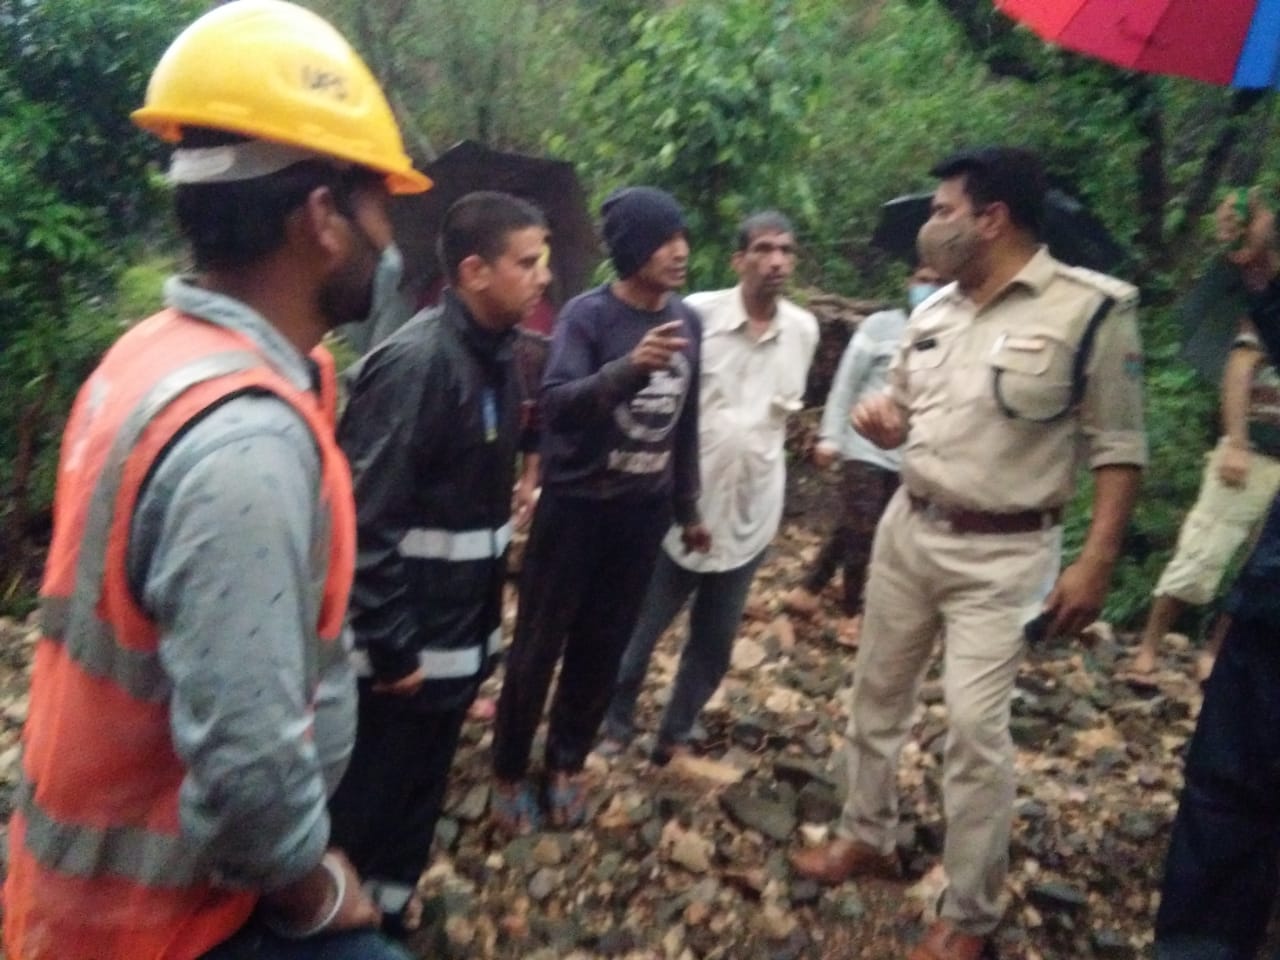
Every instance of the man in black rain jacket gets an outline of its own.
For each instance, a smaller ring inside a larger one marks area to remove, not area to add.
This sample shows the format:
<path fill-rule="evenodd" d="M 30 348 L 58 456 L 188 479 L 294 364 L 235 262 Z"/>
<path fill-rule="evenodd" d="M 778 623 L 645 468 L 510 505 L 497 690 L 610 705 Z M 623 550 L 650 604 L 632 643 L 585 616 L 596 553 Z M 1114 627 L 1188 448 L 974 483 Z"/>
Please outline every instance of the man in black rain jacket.
<path fill-rule="evenodd" d="M 506 194 L 483 192 L 465 195 L 446 214 L 439 243 L 442 268 L 450 283 L 439 306 L 409 321 L 352 368 L 350 398 L 339 428 L 339 442 L 351 461 L 357 507 L 359 552 L 350 612 L 360 684 L 359 725 L 351 766 L 331 803 L 334 844 L 344 849 L 368 881 L 388 932 L 402 934 L 415 925 L 414 889 L 426 863 L 466 712 L 499 652 L 502 596 L 517 454 L 533 445 L 526 432 L 519 379 L 511 357 L 516 325 L 538 304 L 549 280 L 544 254 L 548 235 L 544 216 L 533 206 Z"/>

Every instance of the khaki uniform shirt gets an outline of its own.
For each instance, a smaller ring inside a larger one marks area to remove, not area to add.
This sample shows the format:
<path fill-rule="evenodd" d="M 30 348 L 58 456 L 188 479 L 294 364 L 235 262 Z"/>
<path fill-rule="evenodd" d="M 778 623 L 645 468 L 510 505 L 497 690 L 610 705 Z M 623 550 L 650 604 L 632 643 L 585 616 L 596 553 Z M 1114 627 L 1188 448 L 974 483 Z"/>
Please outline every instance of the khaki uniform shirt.
<path fill-rule="evenodd" d="M 993 299 L 980 309 L 951 283 L 914 311 L 889 377 L 889 394 L 908 417 L 908 437 L 903 447 L 902 482 L 911 493 L 943 505 L 1003 513 L 1063 506 L 1072 495 L 1079 466 L 1144 465 L 1147 457 L 1142 404 L 1142 357 L 1136 321 L 1137 289 L 1101 273 L 1061 264 L 1042 247 Z M 1097 331 L 1087 369 L 1087 385 L 1081 404 L 1070 411 L 1073 360 L 1088 322 L 1106 295 L 1116 302 Z M 1036 421 L 1065 414 L 1049 423 Z"/>

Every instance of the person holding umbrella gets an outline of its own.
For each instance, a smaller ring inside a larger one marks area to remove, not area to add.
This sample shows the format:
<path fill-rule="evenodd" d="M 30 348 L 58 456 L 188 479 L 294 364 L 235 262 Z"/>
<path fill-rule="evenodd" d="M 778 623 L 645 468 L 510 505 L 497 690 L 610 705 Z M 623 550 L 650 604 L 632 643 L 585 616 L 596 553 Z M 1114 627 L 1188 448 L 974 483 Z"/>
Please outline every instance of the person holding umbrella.
<path fill-rule="evenodd" d="M 1043 623 L 1051 634 L 1074 634 L 1097 616 L 1103 601 L 1146 459 L 1135 288 L 1114 278 L 1062 264 L 1037 243 L 1044 210 L 1044 176 L 1039 160 L 1025 149 L 991 147 L 958 153 L 931 170 L 941 180 L 919 239 L 921 258 L 955 280 L 913 313 L 884 393 L 863 400 L 854 411 L 854 427 L 884 449 L 903 446 L 902 481 L 877 529 L 866 593 L 866 606 L 848 730 L 846 802 L 836 840 L 791 855 L 796 873 L 832 884 L 860 875 L 898 875 L 896 763 L 909 731 L 916 695 L 940 631 L 944 638 L 944 691 L 949 717 L 943 785 L 947 830 L 943 861 L 949 881 L 937 920 L 910 953 L 910 960 L 977 960 L 1002 916 L 1015 786 L 1009 707 L 1028 627 Z M 1061 521 L 1082 462 L 1095 473 L 1092 521 L 1079 557 L 1060 574 Z"/>
<path fill-rule="evenodd" d="M 1258 955 L 1276 899 L 1280 833 L 1280 665 L 1276 643 L 1280 614 L 1276 585 L 1280 578 L 1280 499 L 1273 499 L 1256 540 L 1225 606 L 1232 620 L 1204 690 L 1204 698 L 1186 757 L 1184 786 L 1171 834 L 1155 929 L 1157 960 L 1244 960 Z M 1272 364 L 1280 363 L 1280 259 L 1275 250 L 1275 219 L 1266 205 L 1255 201 L 1241 217 L 1220 208 L 1220 221 L 1235 222 L 1233 259 L 1251 293 L 1250 321 Z"/>

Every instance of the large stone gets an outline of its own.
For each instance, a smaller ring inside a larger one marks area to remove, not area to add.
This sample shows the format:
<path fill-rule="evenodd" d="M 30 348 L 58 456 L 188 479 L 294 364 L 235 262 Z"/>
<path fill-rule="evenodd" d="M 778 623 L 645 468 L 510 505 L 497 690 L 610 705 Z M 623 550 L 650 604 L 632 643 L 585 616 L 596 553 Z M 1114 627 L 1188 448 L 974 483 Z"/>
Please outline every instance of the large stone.
<path fill-rule="evenodd" d="M 482 819 L 488 807 L 490 790 L 488 784 L 482 783 L 473 786 L 469 789 L 451 811 L 452 815 L 462 822 L 472 823 Z"/>
<path fill-rule="evenodd" d="M 796 816 L 793 810 L 781 802 L 758 795 L 744 785 L 735 785 L 725 789 L 720 798 L 721 806 L 735 822 L 744 827 L 755 830 L 776 841 L 783 842 L 789 839 L 796 826 Z"/>
<path fill-rule="evenodd" d="M 732 669 L 742 672 L 747 672 L 755 670 L 763 664 L 767 658 L 767 652 L 762 644 L 750 638 L 741 638 L 734 644 L 731 656 L 731 663 Z"/>
<path fill-rule="evenodd" d="M 1117 830 L 1121 835 L 1133 841 L 1140 842 L 1151 840 L 1159 834 L 1161 826 L 1155 817 L 1143 812 L 1128 812 L 1121 817 Z"/>
<path fill-rule="evenodd" d="M 801 790 L 812 781 L 835 788 L 834 778 L 825 769 L 821 762 L 806 757 L 784 756 L 776 760 L 773 768 L 774 776 L 778 781 L 792 784 L 796 789 Z"/>
<path fill-rule="evenodd" d="M 1015 744 L 1026 749 L 1040 749 L 1054 733 L 1054 726 L 1047 720 L 1037 717 L 1013 717 L 1010 722 L 1010 731 Z"/>
<path fill-rule="evenodd" d="M 801 789 L 796 800 L 796 810 L 798 818 L 803 822 L 824 823 L 832 821 L 840 815 L 842 807 L 834 789 L 826 784 L 810 782 Z"/>
<path fill-rule="evenodd" d="M 545 867 L 536 871 L 528 886 L 528 891 L 531 898 L 536 901 L 545 900 L 561 884 L 562 876 L 560 871 Z"/>
<path fill-rule="evenodd" d="M 1076 887 L 1061 883 L 1044 883 L 1033 886 L 1028 892 L 1028 900 L 1042 911 L 1076 915 L 1087 906 L 1087 895 Z"/>

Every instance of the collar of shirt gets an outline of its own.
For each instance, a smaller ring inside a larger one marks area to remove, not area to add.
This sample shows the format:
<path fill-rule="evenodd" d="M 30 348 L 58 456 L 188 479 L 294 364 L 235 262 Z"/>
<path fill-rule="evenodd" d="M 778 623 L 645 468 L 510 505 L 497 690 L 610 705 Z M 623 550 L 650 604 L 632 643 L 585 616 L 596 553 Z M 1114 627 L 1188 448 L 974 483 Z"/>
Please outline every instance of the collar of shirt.
<path fill-rule="evenodd" d="M 1040 295 L 1057 273 L 1059 262 L 1050 254 L 1047 245 L 1039 244 L 1035 253 L 1014 276 L 1005 283 L 977 313 L 981 314 L 987 312 L 1004 300 L 1013 288 L 1022 288 L 1028 291 L 1032 297 Z M 938 298 L 938 302 L 957 302 L 971 305 L 971 301 L 960 289 L 958 284 L 952 283 Z"/>
<path fill-rule="evenodd" d="M 722 332 L 747 332 L 750 320 L 746 307 L 742 285 L 738 285 L 728 291 L 720 291 L 721 295 L 710 303 L 697 303 L 695 299 L 691 305 L 695 305 L 704 316 L 704 336 Z M 774 314 L 765 333 L 755 342 L 762 343 L 777 339 L 780 333 L 780 316 L 785 308 L 785 301 L 781 297 L 776 302 Z"/>
<path fill-rule="evenodd" d="M 199 287 L 191 276 L 175 276 L 168 279 L 164 288 L 164 302 L 171 308 L 249 337 L 261 350 L 273 368 L 300 390 L 314 390 L 316 385 L 312 360 L 299 352 L 270 322 L 244 303 L 228 296 Z"/>
<path fill-rule="evenodd" d="M 476 321 L 463 301 L 452 288 L 445 288 L 441 302 L 445 322 L 452 324 L 472 351 L 486 361 L 507 361 L 510 357 L 516 333 L 514 328 L 497 331 L 481 327 Z"/>

